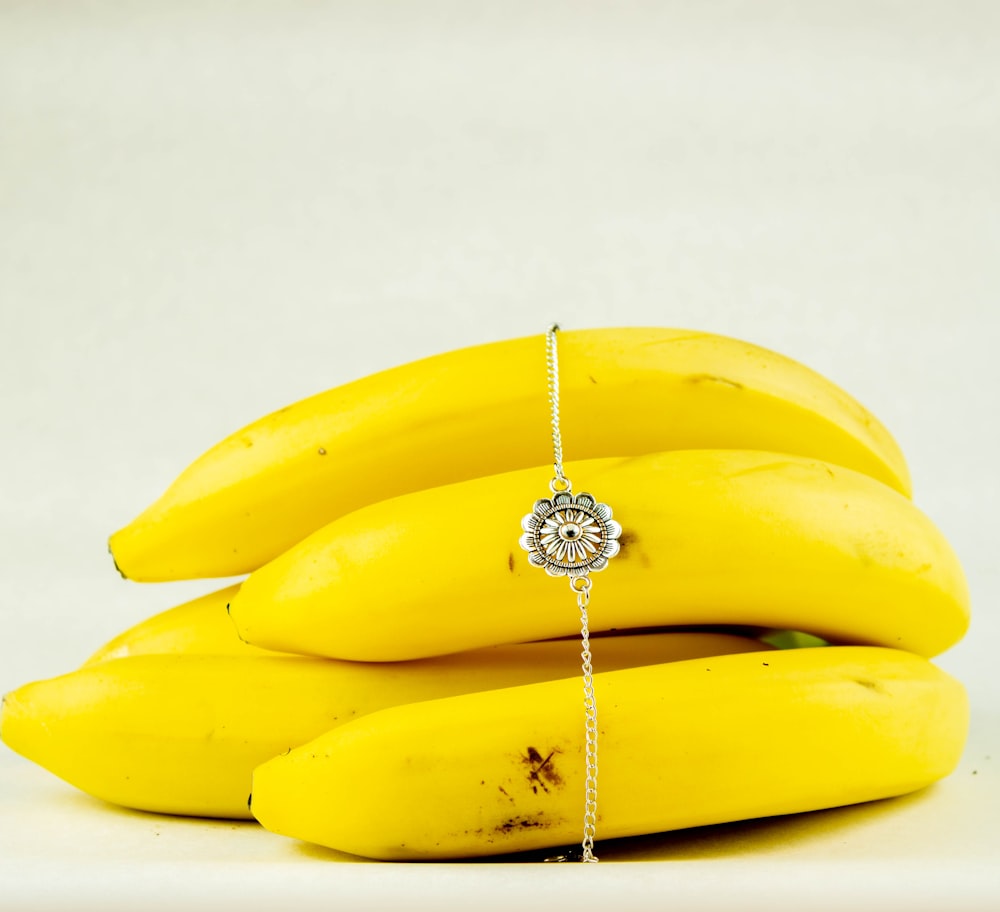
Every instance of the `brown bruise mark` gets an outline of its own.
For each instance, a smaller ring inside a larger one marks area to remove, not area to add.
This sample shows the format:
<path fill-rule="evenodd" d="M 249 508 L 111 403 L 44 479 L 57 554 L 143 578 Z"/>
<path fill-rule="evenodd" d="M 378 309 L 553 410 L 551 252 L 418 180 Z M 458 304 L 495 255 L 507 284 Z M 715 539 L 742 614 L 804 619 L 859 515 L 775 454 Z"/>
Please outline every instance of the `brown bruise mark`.
<path fill-rule="evenodd" d="M 636 532 L 626 529 L 624 529 L 618 539 L 619 545 L 619 552 L 617 556 L 618 559 L 625 559 L 629 557 L 631 549 L 638 539 Z"/>
<path fill-rule="evenodd" d="M 327 455 L 327 450 L 323 447 L 319 447 L 317 451 L 319 456 L 323 456 Z"/>
<path fill-rule="evenodd" d="M 594 376 L 592 375 L 588 375 L 588 378 L 591 383 L 596 385 L 598 382 Z"/>
<path fill-rule="evenodd" d="M 821 473 L 834 480 L 837 476 L 833 469 L 823 463 L 816 461 L 803 462 L 789 460 L 770 461 L 726 473 L 724 477 L 729 480 L 759 473 L 780 473 L 794 480 L 806 480 L 817 484 L 823 479 Z M 844 509 L 850 509 L 849 504 L 844 503 Z"/>
<path fill-rule="evenodd" d="M 508 558 L 508 566 L 509 572 L 513 573 L 515 569 L 515 558 L 513 552 L 510 552 Z"/>
<path fill-rule="evenodd" d="M 745 389 L 744 385 L 737 381 L 717 375 L 711 374 L 696 374 L 686 377 L 687 382 L 696 385 L 706 383 L 715 384 L 737 390 L 741 390 Z"/>
<path fill-rule="evenodd" d="M 877 693 L 883 695 L 888 695 L 887 692 L 883 686 L 877 682 L 869 679 L 861 678 L 856 678 L 852 680 L 857 684 L 874 693 Z"/>
<path fill-rule="evenodd" d="M 615 559 L 628 559 L 635 556 L 643 568 L 648 568 L 651 564 L 649 556 L 643 551 L 635 547 L 639 540 L 639 536 L 631 529 L 624 529 L 619 538 L 619 552 Z"/>
<path fill-rule="evenodd" d="M 551 825 L 545 820 L 541 812 L 534 817 L 516 817 L 508 819 L 494 828 L 497 833 L 506 834 L 520 830 L 536 828 L 543 828 Z"/>
<path fill-rule="evenodd" d="M 533 793 L 537 794 L 539 787 L 548 794 L 549 786 L 556 787 L 562 786 L 563 782 L 562 777 L 555 768 L 552 761 L 555 754 L 562 753 L 557 749 L 552 749 L 544 759 L 536 748 L 529 746 L 526 754 L 522 756 L 522 762 L 530 768 L 527 778 Z"/>

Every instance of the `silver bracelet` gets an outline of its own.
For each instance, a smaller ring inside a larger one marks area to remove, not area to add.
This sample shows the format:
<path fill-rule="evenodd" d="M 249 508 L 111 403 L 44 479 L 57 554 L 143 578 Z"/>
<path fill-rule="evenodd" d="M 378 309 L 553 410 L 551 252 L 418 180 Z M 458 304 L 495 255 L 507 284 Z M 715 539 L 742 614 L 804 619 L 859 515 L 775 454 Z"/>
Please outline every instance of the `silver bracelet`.
<path fill-rule="evenodd" d="M 546 355 L 551 422 L 554 476 L 549 484 L 553 496 L 537 500 L 531 512 L 523 517 L 521 525 L 524 532 L 518 543 L 528 552 L 528 562 L 554 577 L 567 576 L 580 612 L 585 723 L 585 794 L 581 861 L 595 863 L 599 860 L 594 854 L 597 818 L 598 742 L 597 711 L 590 646 L 588 612 L 592 582 L 589 574 L 602 570 L 619 551 L 620 524 L 612 518 L 612 509 L 588 493 L 573 494 L 571 482 L 564 474 L 559 405 L 559 372 L 556 336 L 559 324 L 552 324 L 546 332 Z"/>

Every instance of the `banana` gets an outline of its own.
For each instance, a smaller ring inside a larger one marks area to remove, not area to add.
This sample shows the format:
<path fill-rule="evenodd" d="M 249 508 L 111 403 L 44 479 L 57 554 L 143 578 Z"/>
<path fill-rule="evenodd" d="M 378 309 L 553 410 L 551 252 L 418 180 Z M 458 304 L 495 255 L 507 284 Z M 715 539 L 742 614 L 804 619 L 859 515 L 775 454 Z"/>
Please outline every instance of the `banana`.
<path fill-rule="evenodd" d="M 407 702 L 569 676 L 579 672 L 579 652 L 576 642 L 548 642 L 490 649 L 421 662 L 376 665 L 294 657 L 166 655 L 141 655 L 102 662 L 56 678 L 27 685 L 5 697 L 0 725 L 0 736 L 11 748 L 89 794 L 127 807 L 176 814 L 248 819 L 247 798 L 254 766 L 366 713 Z M 613 668 L 768 648 L 751 638 L 714 633 L 669 633 L 602 638 L 601 665 Z"/>
<path fill-rule="evenodd" d="M 903 794 L 923 787 L 952 771 L 960 756 L 969 719 L 963 686 L 924 659 L 901 651 L 867 647 L 831 647 L 762 654 L 746 654 L 602 673 L 594 677 L 600 716 L 598 852 L 604 839 L 838 806 Z M 359 855 L 389 860 L 461 858 L 579 844 L 584 796 L 584 748 L 580 720 L 566 709 L 578 701 L 579 681 L 563 680 L 403 706 L 368 715 L 260 766 L 253 774 L 252 811 L 268 830 Z"/>
<path fill-rule="evenodd" d="M 237 575 L 256 569 L 330 521 L 372 503 L 417 490 L 543 464 L 549 460 L 547 404 L 539 386 L 545 339 L 541 335 L 450 352 L 388 370 L 311 397 L 265 417 L 228 437 L 189 466 L 157 501 L 109 540 L 119 572 L 128 578 L 145 581 Z M 691 448 L 762 449 L 817 458 L 871 475 L 907 495 L 911 488 L 903 455 L 886 429 L 855 400 L 823 377 L 787 358 L 739 340 L 699 332 L 632 327 L 560 333 L 563 436 L 571 453 L 582 459 Z"/>
<path fill-rule="evenodd" d="M 273 651 L 262 649 L 245 642 L 238 637 L 234 624 L 227 615 L 227 606 L 240 587 L 236 584 L 216 591 L 156 614 L 123 632 L 96 651 L 84 664 L 89 665 L 125 657 L 150 654 L 189 654 L 251 656 L 277 655 Z"/>
<path fill-rule="evenodd" d="M 941 533 L 907 498 L 866 475 L 810 459 L 755 451 L 687 450 L 638 457 L 585 461 L 567 467 L 576 484 L 611 505 L 623 528 L 620 553 L 596 579 L 590 620 L 594 629 L 717 624 L 753 625 L 800 630 L 833 641 L 894 647 L 930 656 L 959 641 L 969 622 L 969 597 L 961 565 Z M 370 506 L 335 521 L 247 578 L 231 603 L 230 612 L 243 638 L 265 648 L 359 660 L 409 659 L 496 644 L 571 635 L 577 628 L 564 585 L 531 566 L 518 544 L 521 519 L 548 481 L 549 469 L 541 468 L 478 479 L 402 496 Z"/>

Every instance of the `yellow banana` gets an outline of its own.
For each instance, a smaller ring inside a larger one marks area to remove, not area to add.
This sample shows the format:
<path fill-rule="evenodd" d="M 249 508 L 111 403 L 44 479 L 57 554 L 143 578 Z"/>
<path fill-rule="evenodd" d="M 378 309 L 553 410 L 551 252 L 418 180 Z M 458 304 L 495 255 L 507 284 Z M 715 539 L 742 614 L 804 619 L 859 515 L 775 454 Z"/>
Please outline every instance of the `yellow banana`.
<path fill-rule="evenodd" d="M 545 341 L 541 335 L 455 351 L 398 367 L 331 390 L 275 412 L 231 435 L 190 465 L 159 500 L 109 540 L 116 564 L 125 577 L 147 581 L 241 574 L 258 568 L 327 522 L 370 503 L 430 487 L 543 464 L 549 460 L 547 403 L 538 388 Z M 789 359 L 741 341 L 705 333 L 667 329 L 635 328 L 567 332 L 560 334 L 563 437 L 576 457 L 624 456 L 682 448 L 754 448 L 818 458 L 866 473 L 908 495 L 911 486 L 903 456 L 885 428 L 853 398 L 819 375 Z"/>
<path fill-rule="evenodd" d="M 252 656 L 276 655 L 277 653 L 254 646 L 240 639 L 233 623 L 227 613 L 227 606 L 238 590 L 238 584 L 221 589 L 159 613 L 126 630 L 96 651 L 84 665 L 89 665 L 114 659 L 147 654 L 186 654 Z"/>
<path fill-rule="evenodd" d="M 711 624 L 755 625 L 800 630 L 834 641 L 894 647 L 934 656 L 959 640 L 968 625 L 968 592 L 959 562 L 941 533 L 907 498 L 865 475 L 805 458 L 740 450 L 686 450 L 639 457 L 585 461 L 567 467 L 577 486 L 611 505 L 623 529 L 620 553 L 595 581 L 591 621 L 594 629 Z M 577 620 L 564 585 L 532 567 L 518 544 L 521 519 L 548 481 L 549 469 L 540 468 L 479 479 L 407 495 L 369 506 L 332 523 L 247 578 L 229 607 L 242 637 L 262 647 L 358 660 L 399 660 L 510 642 L 574 634 Z"/>
<path fill-rule="evenodd" d="M 921 658 L 901 651 L 864 647 L 833 647 L 724 657 L 604 673 L 595 677 L 600 719 L 598 853 L 603 839 L 851 804 L 911 792 L 948 774 L 958 762 L 966 734 L 968 710 L 962 685 Z M 253 774 L 252 811 L 265 827 L 279 833 L 359 855 L 383 859 L 445 859 L 547 848 L 579 842 L 584 798 L 584 748 L 580 720 L 566 709 L 579 701 L 579 680 L 564 680 L 404 706 L 368 715 L 260 766 Z"/>
<path fill-rule="evenodd" d="M 253 767 L 365 713 L 411 701 L 570 676 L 580 668 L 577 643 L 561 641 L 496 648 L 419 662 L 375 665 L 293 657 L 164 655 L 141 655 L 94 664 L 60 677 L 27 685 L 5 697 L 0 726 L 3 741 L 18 752 L 86 792 L 110 802 L 144 810 L 190 815 L 249 818 L 247 804 Z M 767 648 L 752 638 L 712 633 L 669 633 L 601 638 L 601 667 L 612 668 Z"/>

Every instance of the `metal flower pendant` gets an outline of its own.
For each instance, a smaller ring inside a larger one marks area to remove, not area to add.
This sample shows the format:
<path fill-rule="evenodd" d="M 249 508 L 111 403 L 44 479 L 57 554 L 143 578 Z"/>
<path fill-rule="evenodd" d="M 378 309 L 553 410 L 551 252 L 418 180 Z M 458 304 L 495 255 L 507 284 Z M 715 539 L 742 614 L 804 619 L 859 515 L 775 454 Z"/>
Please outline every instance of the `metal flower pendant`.
<path fill-rule="evenodd" d="M 608 505 L 598 502 L 588 493 L 573 494 L 566 491 L 537 501 L 531 513 L 524 516 L 521 523 L 524 533 L 519 540 L 520 547 L 529 552 L 528 560 L 531 565 L 544 568 L 549 575 L 575 577 L 605 569 L 609 559 L 619 553 L 619 537 L 622 531 L 620 524 L 612 518 L 612 510 Z"/>

